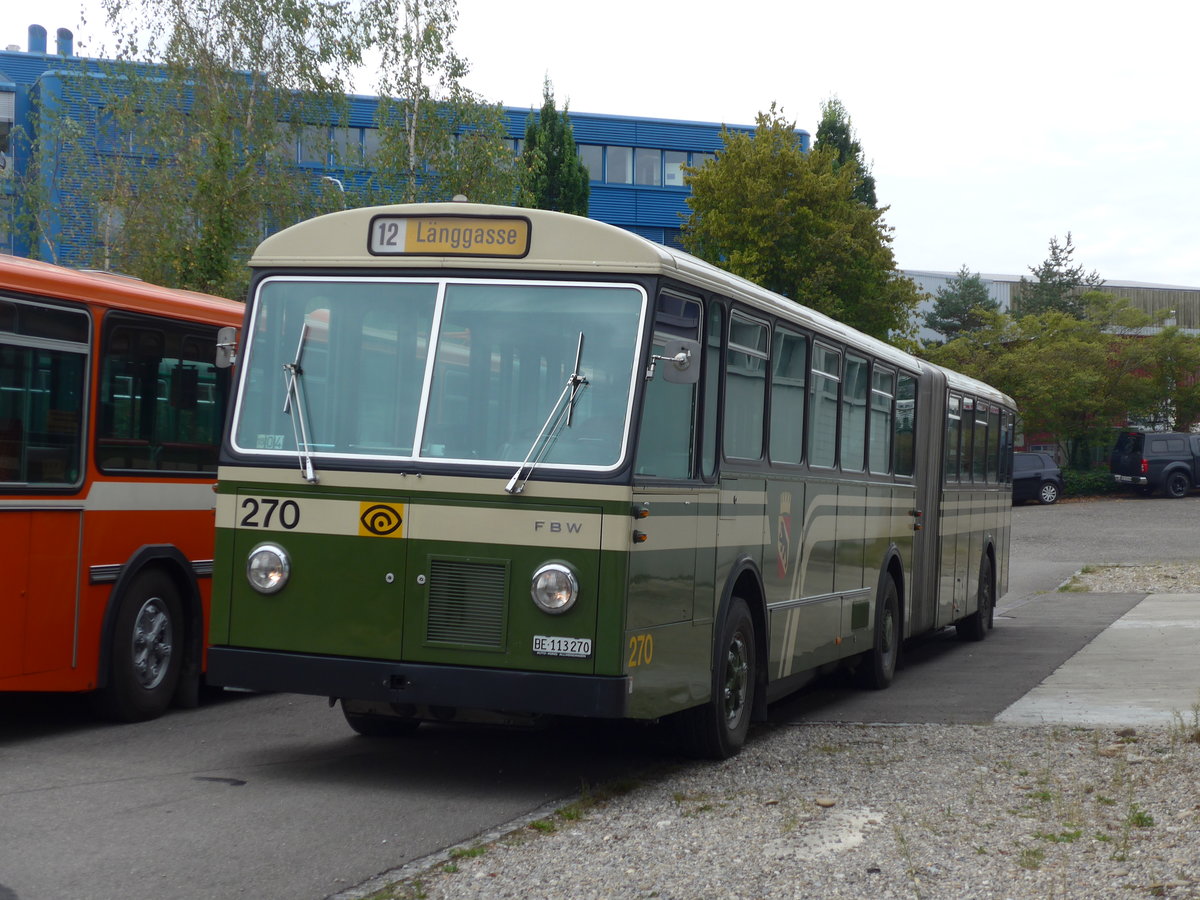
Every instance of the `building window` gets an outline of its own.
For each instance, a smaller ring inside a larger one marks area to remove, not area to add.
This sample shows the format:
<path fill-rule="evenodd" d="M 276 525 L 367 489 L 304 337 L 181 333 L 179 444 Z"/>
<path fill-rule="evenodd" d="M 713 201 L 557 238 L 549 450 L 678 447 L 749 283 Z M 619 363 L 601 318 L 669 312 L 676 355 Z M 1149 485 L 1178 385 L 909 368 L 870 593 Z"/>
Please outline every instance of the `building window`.
<path fill-rule="evenodd" d="M 673 151 L 669 150 L 664 152 L 665 171 L 664 182 L 665 186 L 684 187 L 684 174 L 681 169 L 687 164 L 687 151 Z"/>
<path fill-rule="evenodd" d="M 633 153 L 631 147 L 608 147 L 606 157 L 606 179 L 607 183 L 628 184 L 633 184 Z"/>
<path fill-rule="evenodd" d="M 363 151 L 364 159 L 368 163 L 374 159 L 378 152 L 380 145 L 380 134 L 378 128 L 365 128 L 362 130 L 363 138 Z"/>
<path fill-rule="evenodd" d="M 707 162 L 715 159 L 715 153 L 710 153 L 692 152 L 692 167 L 701 167 Z"/>
<path fill-rule="evenodd" d="M 361 129 L 356 128 L 336 127 L 333 132 L 334 163 L 343 167 L 360 167 L 362 163 L 362 154 Z"/>
<path fill-rule="evenodd" d="M 658 186 L 662 185 L 662 150 L 638 148 L 635 152 L 635 183 L 639 185 Z"/>
<path fill-rule="evenodd" d="M 577 148 L 580 159 L 588 169 L 590 180 L 594 182 L 602 182 L 604 178 L 604 169 L 603 165 L 604 149 L 601 145 L 578 144 Z"/>
<path fill-rule="evenodd" d="M 326 126 L 305 126 L 300 130 L 299 159 L 300 164 L 315 164 L 323 166 L 327 165 L 330 147 L 329 130 Z"/>

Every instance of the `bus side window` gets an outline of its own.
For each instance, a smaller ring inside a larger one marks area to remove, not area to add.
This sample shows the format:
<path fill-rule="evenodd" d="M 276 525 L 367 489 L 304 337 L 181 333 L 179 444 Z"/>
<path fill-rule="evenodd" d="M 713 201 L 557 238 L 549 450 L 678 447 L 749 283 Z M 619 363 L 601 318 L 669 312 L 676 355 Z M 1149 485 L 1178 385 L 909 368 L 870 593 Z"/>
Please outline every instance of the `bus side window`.
<path fill-rule="evenodd" d="M 717 447 L 718 433 L 718 413 L 720 386 L 722 336 L 724 332 L 723 323 L 723 307 L 717 303 L 711 303 L 708 312 L 708 330 L 704 340 L 705 364 L 702 449 L 701 453 L 703 474 L 706 479 L 715 478 L 718 455 Z"/>
<path fill-rule="evenodd" d="M 961 423 L 961 407 L 962 399 L 959 395 L 951 394 L 948 398 L 945 428 L 944 476 L 947 483 L 957 482 L 959 470 Z"/>
<path fill-rule="evenodd" d="M 868 365 L 866 359 L 847 354 L 843 384 L 840 453 L 841 466 L 844 471 L 863 471 L 865 458 L 868 392 Z"/>
<path fill-rule="evenodd" d="M 653 379 L 646 384 L 635 473 L 642 476 L 685 479 L 693 477 L 695 438 L 698 410 L 697 398 L 698 384 L 667 383 L 660 364 Z M 664 292 L 658 299 L 652 353 L 663 354 L 666 340 L 677 336 L 698 342 L 701 333 L 702 308 L 700 303 Z"/>
<path fill-rule="evenodd" d="M 894 373 L 876 366 L 872 372 L 869 450 L 869 467 L 871 472 L 877 474 L 888 474 L 892 455 L 895 378 Z"/>
<path fill-rule="evenodd" d="M 916 378 L 907 374 L 899 374 L 896 396 L 896 413 L 894 423 L 894 471 L 897 476 L 912 477 L 915 470 L 915 427 L 917 414 L 916 403 Z"/>
<path fill-rule="evenodd" d="M 808 434 L 808 457 L 810 465 L 832 468 L 836 463 L 836 453 L 838 445 L 838 401 L 840 390 L 841 352 L 826 346 L 815 343 L 812 360 L 812 375 L 810 385 L 810 424 Z"/>
<path fill-rule="evenodd" d="M 106 317 L 97 434 L 97 464 L 105 471 L 140 470 L 214 473 L 230 370 L 217 370 L 213 351 L 216 341 L 216 327 L 119 313 Z"/>
<path fill-rule="evenodd" d="M 10 344 L 0 339 L 0 481 L 36 485 L 72 485 L 80 479 L 86 374 L 88 321 L 82 313 L 16 302 L 0 304 L 0 331 L 22 335 L 21 341 Z M 44 340 L 53 346 L 27 346 Z"/>
<path fill-rule="evenodd" d="M 763 452 L 763 428 L 766 392 L 766 375 L 768 360 L 768 332 L 765 324 L 734 314 L 731 318 L 725 376 L 725 412 L 723 446 L 726 457 L 754 460 L 761 459 Z"/>
<path fill-rule="evenodd" d="M 799 464 L 802 460 L 804 447 L 803 439 L 807 361 L 807 341 L 802 335 L 776 327 L 774 341 L 771 400 L 770 435 L 770 456 L 773 463 Z"/>

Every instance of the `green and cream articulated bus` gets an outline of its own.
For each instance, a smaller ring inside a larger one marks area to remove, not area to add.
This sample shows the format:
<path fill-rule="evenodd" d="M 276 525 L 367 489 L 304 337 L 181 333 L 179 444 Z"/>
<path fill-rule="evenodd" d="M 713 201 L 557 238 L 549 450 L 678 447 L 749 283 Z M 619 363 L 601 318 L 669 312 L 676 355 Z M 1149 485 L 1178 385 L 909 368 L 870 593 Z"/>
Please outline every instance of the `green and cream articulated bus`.
<path fill-rule="evenodd" d="M 690 752 L 719 758 L 735 753 L 770 702 L 837 665 L 849 665 L 868 688 L 890 684 L 904 639 L 953 624 L 965 639 L 983 639 L 1007 583 L 1014 409 L 1009 397 L 978 381 L 941 369 L 678 251 L 596 221 L 552 212 L 451 203 L 357 209 L 316 218 L 275 234 L 258 248 L 237 366 L 237 390 L 221 454 L 208 674 L 218 684 L 338 698 L 351 728 L 366 734 L 407 733 L 423 720 L 520 721 L 556 715 L 672 721 Z"/>

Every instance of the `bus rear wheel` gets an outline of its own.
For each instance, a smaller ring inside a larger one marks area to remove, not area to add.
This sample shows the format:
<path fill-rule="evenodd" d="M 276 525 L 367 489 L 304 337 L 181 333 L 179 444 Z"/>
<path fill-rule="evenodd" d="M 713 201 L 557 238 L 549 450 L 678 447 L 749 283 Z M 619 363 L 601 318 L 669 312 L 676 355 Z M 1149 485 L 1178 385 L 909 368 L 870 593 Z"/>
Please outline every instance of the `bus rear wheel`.
<path fill-rule="evenodd" d="M 736 595 L 731 601 L 714 650 L 712 696 L 707 703 L 681 713 L 679 720 L 683 749 L 690 755 L 701 758 L 726 759 L 736 754 L 744 744 L 753 712 L 757 673 L 756 664 L 757 660 L 755 627 L 746 602 Z"/>
<path fill-rule="evenodd" d="M 97 709 L 104 717 L 123 722 L 143 721 L 161 716 L 169 706 L 179 682 L 185 641 L 181 599 L 173 580 L 161 570 L 149 569 L 138 574 L 120 599 L 112 640 L 107 686 L 96 694 Z"/>
<path fill-rule="evenodd" d="M 868 689 L 881 690 L 889 687 L 895 677 L 901 641 L 900 636 L 899 596 L 895 580 L 890 575 L 884 578 L 884 587 L 876 608 L 873 648 L 865 654 L 858 664 L 857 674 L 860 685 Z"/>
<path fill-rule="evenodd" d="M 956 631 L 959 638 L 966 641 L 982 641 L 994 626 L 995 589 L 991 557 L 985 555 L 980 566 L 977 610 L 956 624 Z"/>

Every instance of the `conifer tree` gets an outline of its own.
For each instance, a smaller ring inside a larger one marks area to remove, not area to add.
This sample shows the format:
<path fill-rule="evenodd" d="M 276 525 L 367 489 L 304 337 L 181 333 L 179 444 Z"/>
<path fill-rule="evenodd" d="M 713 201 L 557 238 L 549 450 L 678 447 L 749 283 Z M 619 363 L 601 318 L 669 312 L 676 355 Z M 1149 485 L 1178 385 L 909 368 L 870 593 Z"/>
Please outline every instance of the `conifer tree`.
<path fill-rule="evenodd" d="M 536 118 L 532 110 L 527 120 L 524 143 L 520 161 L 520 183 L 518 206 L 555 210 L 582 216 L 587 216 L 590 185 L 589 170 L 578 156 L 567 103 L 560 113 L 556 108 L 552 85 L 547 78 L 543 88 L 543 105 Z"/>

